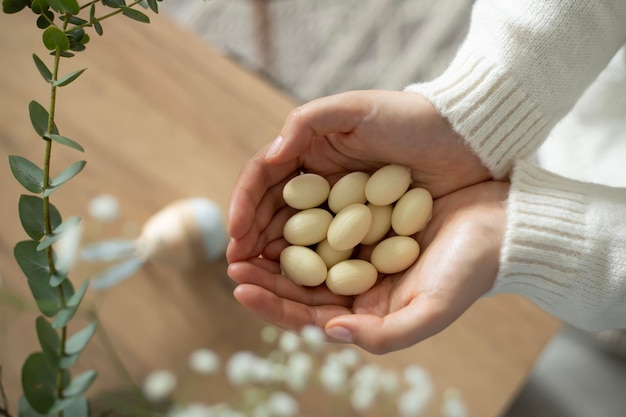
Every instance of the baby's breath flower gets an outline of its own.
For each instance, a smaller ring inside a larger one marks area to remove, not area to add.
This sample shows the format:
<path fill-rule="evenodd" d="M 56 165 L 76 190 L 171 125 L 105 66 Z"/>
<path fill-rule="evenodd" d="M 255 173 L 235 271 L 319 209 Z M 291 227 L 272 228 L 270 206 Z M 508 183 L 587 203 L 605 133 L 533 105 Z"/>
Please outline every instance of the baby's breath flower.
<path fill-rule="evenodd" d="M 276 327 L 272 326 L 266 326 L 262 328 L 261 333 L 261 337 L 262 341 L 268 344 L 272 344 L 273 343 L 277 340 L 279 333 L 278 329 Z"/>
<path fill-rule="evenodd" d="M 348 373 L 346 368 L 341 362 L 330 360 L 323 364 L 319 372 L 320 382 L 327 391 L 334 394 L 341 392 L 344 390 L 348 381 Z"/>
<path fill-rule="evenodd" d="M 286 353 L 290 353 L 296 351 L 299 347 L 300 342 L 299 337 L 295 334 L 287 331 L 283 331 L 280 337 L 279 342 L 279 346 L 280 350 Z"/>
<path fill-rule="evenodd" d="M 203 404 L 198 403 L 194 403 L 183 407 L 180 406 L 172 408 L 168 413 L 168 417 L 212 417 L 215 415 L 212 411 L 211 407 Z"/>
<path fill-rule="evenodd" d="M 251 351 L 240 351 L 233 354 L 227 363 L 226 372 L 227 377 L 230 383 L 236 386 L 245 384 L 250 381 L 251 371 L 257 357 Z"/>
<path fill-rule="evenodd" d="M 398 408 L 399 414 L 403 417 L 417 417 L 421 415 L 425 409 L 431 397 L 430 392 L 411 387 L 409 390 L 402 393 L 398 399 Z"/>
<path fill-rule="evenodd" d="M 301 391 L 305 390 L 312 371 L 314 366 L 312 357 L 308 354 L 303 352 L 294 352 L 288 357 L 286 366 L 287 368 L 284 377 L 286 385 L 293 391 Z"/>
<path fill-rule="evenodd" d="M 360 362 L 360 358 L 358 353 L 355 349 L 349 348 L 344 348 L 339 352 L 332 358 L 337 360 L 345 366 L 349 368 L 353 368 Z"/>
<path fill-rule="evenodd" d="M 220 365 L 220 359 L 218 355 L 213 351 L 209 349 L 198 349 L 191 354 L 189 358 L 189 365 L 191 369 L 200 374 L 205 375 L 211 374 L 215 372 L 219 369 Z"/>
<path fill-rule="evenodd" d="M 107 194 L 102 194 L 93 198 L 89 203 L 88 209 L 91 216 L 97 220 L 107 223 L 115 221 L 119 216 L 119 202 L 113 195 Z"/>
<path fill-rule="evenodd" d="M 167 370 L 157 370 L 148 374 L 143 385 L 143 392 L 146 398 L 151 401 L 160 401 L 165 399 L 172 393 L 176 386 L 177 382 L 176 376 L 171 372 Z"/>
<path fill-rule="evenodd" d="M 374 364 L 367 364 L 356 370 L 352 377 L 351 382 L 352 386 L 356 388 L 361 387 L 365 387 L 373 389 L 375 391 L 379 385 L 379 381 L 381 372 L 380 368 Z"/>
<path fill-rule="evenodd" d="M 442 411 L 443 416 L 448 417 L 468 417 L 469 414 L 462 400 L 458 391 L 454 389 L 448 389 L 444 394 L 444 401 Z"/>
<path fill-rule="evenodd" d="M 380 373 L 379 378 L 379 385 L 382 391 L 389 394 L 393 393 L 398 389 L 399 385 L 398 375 L 392 371 L 385 370 Z"/>
<path fill-rule="evenodd" d="M 325 340 L 325 334 L 323 330 L 317 326 L 307 325 L 301 331 L 301 336 L 304 340 L 308 347 L 315 352 L 319 351 L 323 347 Z"/>
<path fill-rule="evenodd" d="M 422 368 L 416 365 L 413 365 L 406 368 L 404 372 L 404 376 L 407 383 L 412 387 L 419 389 L 426 390 L 430 393 L 433 389 L 433 386 L 430 377 L 426 371 Z"/>
<path fill-rule="evenodd" d="M 291 417 L 297 414 L 299 410 L 299 405 L 297 401 L 292 396 L 285 392 L 281 391 L 274 391 L 270 396 L 267 401 L 267 408 L 271 411 L 272 415 L 279 417 Z"/>
<path fill-rule="evenodd" d="M 354 410 L 360 413 L 365 411 L 372 406 L 377 394 L 375 387 L 370 385 L 359 385 L 353 389 L 350 399 L 351 403 Z"/>

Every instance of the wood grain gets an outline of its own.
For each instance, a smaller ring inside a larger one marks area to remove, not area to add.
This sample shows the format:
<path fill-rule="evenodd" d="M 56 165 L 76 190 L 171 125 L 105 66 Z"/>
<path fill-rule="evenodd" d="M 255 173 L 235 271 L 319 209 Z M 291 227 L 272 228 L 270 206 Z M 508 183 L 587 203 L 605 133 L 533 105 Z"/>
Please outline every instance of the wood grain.
<path fill-rule="evenodd" d="M 83 174 L 53 194 L 52 200 L 65 217 L 80 215 L 85 218 L 87 239 L 109 236 L 131 235 L 154 212 L 176 199 L 195 196 L 212 198 L 225 210 L 234 181 L 245 161 L 276 136 L 286 115 L 297 103 L 254 75 L 245 71 L 192 35 L 159 16 L 148 26 L 118 18 L 106 22 L 104 38 L 94 37 L 87 51 L 64 65 L 63 72 L 88 67 L 80 80 L 60 90 L 57 118 L 61 133 L 82 143 L 86 154 L 58 146 L 54 147 L 53 174 L 83 156 L 88 162 Z M 255 348 L 263 323 L 239 306 L 231 295 L 232 285 L 226 275 L 224 262 L 185 275 L 151 264 L 128 281 L 101 295 L 90 294 L 85 306 L 98 309 L 101 322 L 136 382 L 152 369 L 184 367 L 187 356 L 194 349 L 208 346 L 222 353 Z M 524 381 L 537 356 L 558 327 L 558 322 L 519 297 L 500 296 L 479 301 L 452 327 L 413 348 L 380 357 L 365 355 L 368 359 L 399 370 L 410 363 L 425 366 L 439 388 L 455 387 L 461 390 L 473 416 L 489 417 L 501 415 Z M 12 16 L 0 15 L 0 57 L 0 191 L 0 276 L 4 290 L 28 299 L 28 287 L 11 254 L 15 243 L 26 238 L 17 218 L 17 201 L 22 190 L 12 177 L 6 157 L 15 153 L 37 162 L 43 161 L 43 145 L 31 129 L 27 108 L 31 99 L 46 103 L 47 88 L 32 63 L 31 53 L 46 54 L 40 47 L 32 16 L 25 13 Z M 4 383 L 14 410 L 18 394 L 20 365 L 28 354 L 37 349 L 34 322 L 37 313 L 31 306 L 17 312 L 5 302 L 0 308 L 0 362 L 4 368 Z M 125 387 L 106 350 L 102 337 L 97 337 L 77 367 L 98 369 L 100 376 L 93 393 Z M 120 200 L 123 218 L 104 231 L 88 219 L 87 206 L 90 199 L 101 193 L 111 193 Z M 94 266 L 80 265 L 73 279 L 77 282 L 94 272 Z M 87 318 L 80 317 L 70 330 L 75 331 Z"/>

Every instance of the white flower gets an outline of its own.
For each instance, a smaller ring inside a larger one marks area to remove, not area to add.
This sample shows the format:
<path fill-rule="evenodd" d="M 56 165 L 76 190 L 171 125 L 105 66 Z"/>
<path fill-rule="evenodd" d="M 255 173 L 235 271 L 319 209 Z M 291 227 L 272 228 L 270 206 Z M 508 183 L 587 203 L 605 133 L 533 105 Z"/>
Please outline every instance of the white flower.
<path fill-rule="evenodd" d="M 444 400 L 442 408 L 442 412 L 443 416 L 448 417 L 469 417 L 469 414 L 462 400 L 458 391 L 453 389 L 448 389 L 444 394 Z"/>
<path fill-rule="evenodd" d="M 183 407 L 179 406 L 172 409 L 168 411 L 168 417 L 213 417 L 214 415 L 210 406 L 205 405 L 197 403 L 193 403 Z"/>
<path fill-rule="evenodd" d="M 361 387 L 366 387 L 375 390 L 378 388 L 381 371 L 380 368 L 374 364 L 368 364 L 358 369 L 353 375 L 351 381 L 352 386 L 356 388 Z"/>
<path fill-rule="evenodd" d="M 251 371 L 257 357 L 251 351 L 240 351 L 233 354 L 227 363 L 226 374 L 231 384 L 236 385 L 242 385 L 250 381 Z"/>
<path fill-rule="evenodd" d="M 205 375 L 211 374 L 215 372 L 219 369 L 220 365 L 220 359 L 218 355 L 211 350 L 207 349 L 198 349 L 191 354 L 189 358 L 189 365 L 191 369 L 200 374 Z"/>
<path fill-rule="evenodd" d="M 371 407 L 376 397 L 376 388 L 368 385 L 362 385 L 357 387 L 352 391 L 351 399 L 351 404 L 355 411 L 360 412 L 364 412 L 370 407 Z"/>
<path fill-rule="evenodd" d="M 292 391 L 301 391 L 305 390 L 312 371 L 314 366 L 312 357 L 308 354 L 303 352 L 293 352 L 287 360 L 286 369 L 284 375 L 285 383 Z"/>
<path fill-rule="evenodd" d="M 404 376 L 407 383 L 412 387 L 418 389 L 425 390 L 429 392 L 433 392 L 433 385 L 429 375 L 424 369 L 416 365 L 408 366 L 404 371 Z"/>
<path fill-rule="evenodd" d="M 266 326 L 262 328 L 261 333 L 261 337 L 262 341 L 268 344 L 272 344 L 273 343 L 277 340 L 279 332 L 277 328 L 273 326 Z"/>
<path fill-rule="evenodd" d="M 289 417 L 293 416 L 297 414 L 299 410 L 299 404 L 292 396 L 285 392 L 280 391 L 276 391 L 271 394 L 266 403 L 267 407 L 271 412 L 274 415 L 278 417 Z"/>
<path fill-rule="evenodd" d="M 319 372 L 320 382 L 328 392 L 336 394 L 345 390 L 348 379 L 348 375 L 346 367 L 341 362 L 330 360 L 323 364 Z"/>
<path fill-rule="evenodd" d="M 108 194 L 102 194 L 93 198 L 89 203 L 88 209 L 91 216 L 99 221 L 107 223 L 115 221 L 119 216 L 119 202 L 115 196 Z"/>
<path fill-rule="evenodd" d="M 287 331 L 283 331 L 280 337 L 279 344 L 280 350 L 286 353 L 290 353 L 295 351 L 298 349 L 300 342 L 299 337 L 295 334 Z"/>
<path fill-rule="evenodd" d="M 353 368 L 360 362 L 360 358 L 358 353 L 355 349 L 349 348 L 343 348 L 337 355 L 333 355 L 333 359 L 337 360 L 345 366 L 349 368 Z"/>
<path fill-rule="evenodd" d="M 159 370 L 149 373 L 144 381 L 143 388 L 143 392 L 146 398 L 151 401 L 158 401 L 166 399 L 173 391 L 175 389 L 177 382 L 176 376 L 172 372 L 165 370 Z"/>
<path fill-rule="evenodd" d="M 431 397 L 431 393 L 426 391 L 414 388 L 412 388 L 402 393 L 398 400 L 398 411 L 402 417 L 416 417 L 421 415 L 425 409 Z"/>
<path fill-rule="evenodd" d="M 307 345 L 315 352 L 319 351 L 323 346 L 325 342 L 325 334 L 323 330 L 317 326 L 311 325 L 306 325 L 301 331 L 301 336 L 304 340 Z"/>

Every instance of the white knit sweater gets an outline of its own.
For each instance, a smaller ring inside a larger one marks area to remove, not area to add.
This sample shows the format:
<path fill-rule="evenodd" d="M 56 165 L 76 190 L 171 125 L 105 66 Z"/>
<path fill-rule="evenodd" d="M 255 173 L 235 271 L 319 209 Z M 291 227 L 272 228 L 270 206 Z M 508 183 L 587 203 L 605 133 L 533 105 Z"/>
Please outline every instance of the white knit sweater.
<path fill-rule="evenodd" d="M 557 317 L 585 329 L 626 328 L 626 188 L 611 188 L 606 185 L 626 186 L 626 54 L 620 50 L 626 41 L 626 0 L 522 0 L 518 1 L 478 0 L 475 4 L 468 36 L 448 69 L 434 81 L 408 86 L 406 90 L 421 93 L 431 101 L 497 178 L 510 178 L 512 183 L 507 209 L 508 222 L 497 279 L 490 293 L 511 292 L 523 295 Z M 539 152 L 539 161 L 547 170 L 527 161 L 545 143 Z M 606 152 L 608 144 L 624 153 Z"/>

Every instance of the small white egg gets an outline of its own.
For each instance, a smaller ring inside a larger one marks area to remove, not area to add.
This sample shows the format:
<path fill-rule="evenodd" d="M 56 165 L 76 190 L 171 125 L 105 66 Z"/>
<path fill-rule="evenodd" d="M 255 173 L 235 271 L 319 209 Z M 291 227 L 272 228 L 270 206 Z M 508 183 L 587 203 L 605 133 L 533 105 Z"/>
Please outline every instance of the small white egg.
<path fill-rule="evenodd" d="M 368 245 L 378 243 L 391 229 L 391 219 L 393 207 L 392 205 L 379 206 L 369 203 L 367 205 L 372 214 L 372 223 L 368 232 L 361 242 L 361 244 Z"/>
<path fill-rule="evenodd" d="M 394 236 L 384 240 L 375 246 L 371 254 L 370 260 L 379 272 L 386 274 L 394 274 L 405 270 L 411 266 L 419 257 L 420 249 L 418 242 L 412 238 L 407 236 Z"/>
<path fill-rule="evenodd" d="M 391 164 L 382 167 L 372 174 L 366 185 L 365 192 L 367 200 L 373 204 L 378 205 L 386 205 L 391 204 L 398 200 L 408 189 L 412 181 L 410 170 L 406 167 L 395 164 Z"/>
<path fill-rule="evenodd" d="M 370 176 L 366 173 L 357 171 L 358 172 L 352 172 L 340 178 L 332 187 L 328 196 L 328 207 L 335 213 L 337 213 L 349 205 L 357 203 L 363 204 L 366 202 L 365 189 L 366 184 Z"/>
<path fill-rule="evenodd" d="M 327 266 L 329 268 L 333 266 L 339 262 L 349 259 L 354 249 L 350 248 L 345 250 L 337 250 L 331 247 L 326 239 L 319 243 L 316 247 L 316 252 L 323 259 Z"/>
<path fill-rule="evenodd" d="M 366 235 L 370 228 L 372 220 L 372 216 L 371 212 L 367 206 L 363 204 L 352 204 L 339 211 L 330 224 L 327 235 L 328 242 L 333 249 L 340 250 L 346 250 L 356 247 Z"/>
<path fill-rule="evenodd" d="M 283 228 L 283 236 L 290 244 L 294 245 L 307 246 L 315 244 L 325 239 L 327 234 L 328 229 L 333 219 L 332 214 L 325 210 L 320 208 L 313 208 L 300 211 L 296 213 L 288 219 Z"/>
<path fill-rule="evenodd" d="M 326 286 L 334 293 L 340 295 L 356 295 L 364 293 L 372 287 L 376 282 L 378 275 L 376 268 L 370 263 L 364 260 L 356 259 L 350 259 L 338 263 L 328 270 L 326 278 Z"/>
<path fill-rule="evenodd" d="M 316 286 L 324 282 L 327 274 L 327 268 L 322 258 L 314 251 L 306 247 L 293 245 L 285 248 L 280 255 L 280 266 L 286 276 L 299 285 L 306 286 Z"/>
<path fill-rule="evenodd" d="M 291 207 L 298 209 L 307 209 L 319 206 L 328 198 L 330 190 L 330 186 L 327 180 L 323 177 L 317 174 L 311 173 L 306 173 L 297 176 L 290 180 L 283 188 L 283 200 Z"/>
<path fill-rule="evenodd" d="M 428 222 L 432 216 L 433 200 L 431 195 L 425 188 L 414 188 L 405 193 L 398 201 L 393 209 L 391 222 L 393 230 L 399 235 L 409 236 L 422 230 Z"/>

